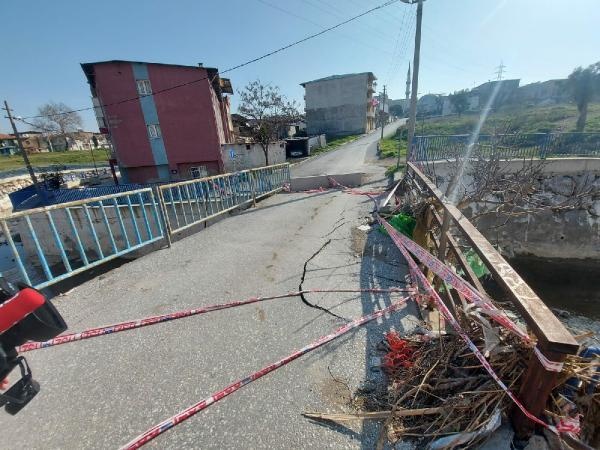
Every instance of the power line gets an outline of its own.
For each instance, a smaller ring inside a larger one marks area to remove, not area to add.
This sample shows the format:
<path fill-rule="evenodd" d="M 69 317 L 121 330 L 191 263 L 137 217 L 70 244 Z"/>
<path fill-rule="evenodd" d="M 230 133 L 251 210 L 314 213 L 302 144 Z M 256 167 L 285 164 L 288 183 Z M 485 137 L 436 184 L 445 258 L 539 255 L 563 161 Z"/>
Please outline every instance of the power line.
<path fill-rule="evenodd" d="M 413 10 L 408 18 L 408 24 L 405 28 L 403 37 L 402 38 L 402 43 L 398 51 L 397 55 L 390 70 L 390 75 L 388 78 L 388 82 L 392 82 L 392 74 L 397 72 L 405 58 L 410 59 L 410 51 L 412 48 L 412 37 L 415 27 L 415 14 L 412 13 L 416 10 Z M 403 55 L 403 58 L 401 59 L 400 55 Z"/>
<path fill-rule="evenodd" d="M 230 72 L 254 63 L 269 57 L 293 47 L 322 35 L 334 30 L 346 24 L 354 21 L 373 12 L 384 8 L 400 0 L 389 0 L 381 4 L 343 21 L 317 32 L 267 53 L 229 68 L 220 72 L 222 74 Z M 162 89 L 147 95 L 141 96 L 137 96 L 106 104 L 99 105 L 102 107 L 107 107 L 138 100 L 142 97 L 152 96 L 203 81 L 210 78 L 207 76 L 201 78 Z M 98 106 L 91 107 L 81 108 L 59 113 L 47 115 L 38 115 L 25 117 L 25 119 L 31 119 L 43 117 L 52 117 L 96 109 Z"/>
<path fill-rule="evenodd" d="M 305 17 L 295 13 L 282 7 L 271 3 L 265 0 L 256 0 L 263 4 L 279 11 L 292 17 L 299 19 L 316 26 L 320 28 L 324 26 L 323 25 Z M 368 44 L 362 40 L 360 40 L 355 37 L 348 35 L 344 35 L 348 39 L 352 40 L 361 45 L 372 50 L 376 51 L 380 51 L 380 49 Z M 328 11 L 322 10 L 326 12 Z"/>
<path fill-rule="evenodd" d="M 394 47 L 393 54 L 393 58 L 390 62 L 390 66 L 387 73 L 386 79 L 390 80 L 392 74 L 392 70 L 396 64 L 396 60 L 397 54 L 399 57 L 399 51 L 401 44 L 400 44 L 402 36 L 406 34 L 405 24 L 406 20 L 406 17 L 408 13 L 408 8 L 405 8 L 403 12 L 404 12 L 403 16 L 400 22 L 400 25 Z M 402 45 L 405 43 L 402 41 Z"/>

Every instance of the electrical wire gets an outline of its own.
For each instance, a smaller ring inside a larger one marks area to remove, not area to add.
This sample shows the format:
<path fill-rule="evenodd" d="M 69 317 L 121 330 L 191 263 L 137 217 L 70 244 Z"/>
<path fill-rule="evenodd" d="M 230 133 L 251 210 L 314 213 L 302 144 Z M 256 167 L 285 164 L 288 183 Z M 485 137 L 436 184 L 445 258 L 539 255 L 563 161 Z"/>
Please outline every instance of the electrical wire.
<path fill-rule="evenodd" d="M 323 27 L 323 25 L 305 17 L 295 13 L 280 6 L 271 3 L 265 0 L 255 0 L 263 4 L 279 11 L 292 17 L 294 17 L 321 28 Z M 378 52 L 390 53 L 383 50 L 375 47 L 369 44 L 362 40 L 357 39 L 356 36 L 352 36 L 344 34 L 343 36 L 347 39 L 352 40 L 357 43 L 369 49 Z M 309 3 L 306 3 L 312 6 L 316 6 Z M 322 11 L 326 12 L 330 14 L 328 11 L 322 10 Z"/>
<path fill-rule="evenodd" d="M 262 60 L 293 47 L 322 35 L 341 27 L 346 24 L 350 23 L 373 12 L 384 8 L 401 0 L 389 0 L 341 22 L 288 44 L 270 52 L 228 68 L 220 73 L 222 74 L 230 72 Z M 197 83 L 208 79 L 210 77 L 206 76 L 198 79 L 183 83 L 159 90 L 148 95 L 152 96 Z M 25 117 L 25 119 L 31 119 L 45 117 L 52 117 L 96 109 L 97 105 L 49 115 L 37 115 Z M 101 105 L 101 107 L 107 107 L 138 100 L 146 95 L 127 98 L 119 101 Z"/>

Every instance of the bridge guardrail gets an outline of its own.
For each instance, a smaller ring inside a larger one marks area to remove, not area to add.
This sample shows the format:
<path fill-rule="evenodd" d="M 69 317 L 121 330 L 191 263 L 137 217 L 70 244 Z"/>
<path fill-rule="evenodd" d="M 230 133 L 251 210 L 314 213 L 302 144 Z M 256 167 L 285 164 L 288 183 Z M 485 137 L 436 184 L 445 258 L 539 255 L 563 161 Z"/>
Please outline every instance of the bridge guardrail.
<path fill-rule="evenodd" d="M 563 133 L 533 133 L 499 134 L 492 135 L 482 134 L 477 137 L 473 143 L 472 158 L 494 156 L 502 159 L 527 158 L 572 157 L 576 156 L 587 157 L 600 157 L 600 133 L 591 133 L 567 132 Z M 462 135 L 441 135 L 415 136 L 413 142 L 413 151 L 410 157 L 410 161 L 424 161 L 429 162 L 459 158 L 464 154 L 472 138 L 470 134 Z"/>
<path fill-rule="evenodd" d="M 157 187 L 167 229 L 169 236 L 233 210 L 245 204 L 252 203 L 257 199 L 280 191 L 285 183 L 290 182 L 289 163 L 282 164 L 186 181 L 164 184 Z"/>
<path fill-rule="evenodd" d="M 94 189 L 95 197 L 78 199 L 79 195 L 86 195 L 89 190 L 78 190 L 60 194 L 56 204 L 17 212 L 0 219 L 0 226 L 17 267 L 0 275 L 15 281 L 19 280 L 40 289 L 158 241 L 166 238 L 169 245 L 173 234 L 249 203 L 255 203 L 257 199 L 279 192 L 290 179 L 289 164 L 285 163 L 204 178 L 140 188 L 134 186 L 112 187 L 108 189 Z M 66 203 L 57 203 L 63 199 L 72 200 Z"/>
<path fill-rule="evenodd" d="M 16 263 L 19 278 L 28 284 L 40 289 L 89 269 L 163 239 L 164 234 L 159 211 L 151 188 L 147 188 L 44 207 L 15 213 L 0 220 L 2 231 Z M 19 242 L 14 242 L 17 235 Z"/>
<path fill-rule="evenodd" d="M 485 292 L 461 251 L 457 239 L 459 237 L 466 241 L 479 256 L 495 280 L 504 290 L 537 338 L 537 347 L 545 359 L 556 362 L 562 362 L 568 354 L 575 354 L 579 346 L 571 334 L 527 284 L 491 244 L 474 226 L 444 195 L 436 186 L 418 167 L 416 163 L 408 162 L 407 172 L 403 181 L 406 192 L 430 199 L 432 206 L 426 211 L 425 223 L 437 222 L 439 233 L 437 237 L 430 226 L 428 234 L 437 249 L 439 258 L 444 261 L 447 253 L 453 255 L 458 265 L 464 272 L 467 279 L 481 292 Z M 529 411 L 538 416 L 542 413 L 549 395 L 558 377 L 558 373 L 545 368 L 533 351 L 518 396 Z M 520 411 L 515 410 L 512 419 L 518 432 L 532 428 L 532 424 Z M 447 300 L 451 306 L 462 307 L 460 295 L 451 291 Z M 450 233 L 451 229 L 459 231 L 460 236 L 454 236 Z M 441 218 L 437 211 L 443 214 Z"/>

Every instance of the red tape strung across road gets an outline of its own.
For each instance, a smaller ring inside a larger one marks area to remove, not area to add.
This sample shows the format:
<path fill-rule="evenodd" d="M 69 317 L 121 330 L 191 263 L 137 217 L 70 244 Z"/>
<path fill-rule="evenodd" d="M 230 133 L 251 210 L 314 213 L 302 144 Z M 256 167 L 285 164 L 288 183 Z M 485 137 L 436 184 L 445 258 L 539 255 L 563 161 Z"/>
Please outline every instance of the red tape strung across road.
<path fill-rule="evenodd" d="M 278 361 L 273 363 L 250 375 L 229 385 L 225 388 L 215 393 L 209 397 L 193 405 L 164 421 L 154 426 L 128 443 L 121 447 L 121 450 L 127 450 L 139 448 L 166 431 L 215 403 L 246 385 L 283 366 L 311 351 L 316 349 L 346 333 L 353 329 L 363 325 L 371 321 L 384 315 L 395 311 L 405 304 L 409 297 L 405 297 L 385 308 L 359 318 L 339 328 L 331 334 L 323 336 L 310 344 Z"/>
<path fill-rule="evenodd" d="M 403 238 L 387 221 L 376 215 L 377 219 L 384 227 L 409 264 L 411 276 L 416 277 L 413 282 L 419 281 L 423 286 L 426 292 L 435 302 L 446 321 L 450 323 L 455 330 L 479 360 L 483 366 L 493 379 L 500 386 L 519 409 L 532 421 L 558 434 L 562 432 L 572 432 L 573 428 L 572 423 L 565 427 L 561 426 L 562 422 L 556 427 L 549 424 L 540 419 L 528 411 L 497 375 L 487 360 L 481 352 L 468 336 L 443 302 L 436 291 L 422 272 L 421 272 L 405 246 Z M 426 261 L 420 261 L 422 262 L 427 265 Z"/>
<path fill-rule="evenodd" d="M 29 342 L 22 345 L 18 348 L 18 352 L 24 352 L 68 343 L 133 329 L 215 311 L 241 306 L 264 301 L 299 296 L 302 294 L 317 293 L 327 293 L 331 292 L 342 293 L 394 293 L 405 292 L 409 289 L 392 288 L 384 289 L 370 288 L 372 289 L 311 289 L 271 296 L 253 297 L 243 300 L 191 309 L 129 321 L 101 327 L 93 328 L 77 333 L 65 334 L 44 342 Z"/>

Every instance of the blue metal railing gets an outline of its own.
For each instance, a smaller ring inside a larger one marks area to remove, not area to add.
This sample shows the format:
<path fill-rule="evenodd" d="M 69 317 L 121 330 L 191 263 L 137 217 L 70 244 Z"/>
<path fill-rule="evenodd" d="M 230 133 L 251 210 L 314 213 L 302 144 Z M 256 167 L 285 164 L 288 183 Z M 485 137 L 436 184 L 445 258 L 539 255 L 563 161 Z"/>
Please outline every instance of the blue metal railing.
<path fill-rule="evenodd" d="M 93 198 L 19 212 L 0 220 L 1 227 L 18 269 L 18 278 L 28 284 L 40 289 L 84 271 L 163 239 L 164 234 L 159 211 L 152 190 L 147 188 Z"/>
<path fill-rule="evenodd" d="M 289 164 L 282 164 L 188 181 L 148 186 L 132 185 L 109 186 L 78 189 L 44 190 L 48 206 L 20 211 L 0 220 L 1 229 L 16 266 L 0 274 L 14 281 L 22 281 L 37 288 L 43 288 L 89 269 L 166 238 L 169 245 L 172 234 L 227 212 L 257 199 L 280 191 L 290 179 Z M 26 193 L 16 200 L 28 202 L 35 195 L 35 190 Z"/>
<path fill-rule="evenodd" d="M 280 191 L 290 178 L 289 163 L 277 165 L 199 179 L 160 185 L 158 188 L 161 205 L 169 235 L 173 234 L 203 222 L 262 197 Z"/>
<path fill-rule="evenodd" d="M 600 133 L 531 133 L 529 134 L 515 134 L 481 135 L 474 141 L 471 156 L 473 158 L 494 156 L 504 159 L 538 158 L 543 159 L 551 157 L 600 157 Z M 434 135 L 430 136 L 414 136 L 410 161 L 431 161 L 450 160 L 463 157 L 471 139 L 471 135 Z"/>

